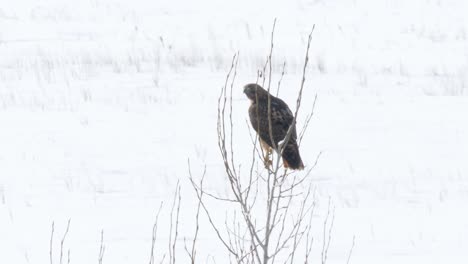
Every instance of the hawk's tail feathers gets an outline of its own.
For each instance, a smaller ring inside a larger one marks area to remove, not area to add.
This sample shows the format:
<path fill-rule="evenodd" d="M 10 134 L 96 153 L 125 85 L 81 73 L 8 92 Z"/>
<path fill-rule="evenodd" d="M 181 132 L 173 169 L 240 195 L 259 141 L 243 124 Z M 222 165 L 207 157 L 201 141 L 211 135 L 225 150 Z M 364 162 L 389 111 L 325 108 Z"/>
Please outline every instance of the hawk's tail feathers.
<path fill-rule="evenodd" d="M 300 170 L 304 169 L 304 166 L 299 153 L 299 149 L 297 144 L 295 141 L 294 143 L 288 144 L 283 151 L 282 155 L 284 166 L 285 168 L 289 168 L 295 170 Z"/>

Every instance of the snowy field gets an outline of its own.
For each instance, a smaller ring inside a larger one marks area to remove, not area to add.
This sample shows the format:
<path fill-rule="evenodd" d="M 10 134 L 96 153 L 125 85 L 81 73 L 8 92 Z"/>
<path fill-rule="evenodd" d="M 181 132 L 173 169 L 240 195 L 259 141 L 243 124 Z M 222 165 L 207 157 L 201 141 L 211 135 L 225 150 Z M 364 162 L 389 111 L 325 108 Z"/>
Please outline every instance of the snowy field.
<path fill-rule="evenodd" d="M 176 263 L 188 263 L 183 243 L 193 238 L 196 201 L 188 179 L 187 159 L 196 177 L 207 165 L 206 188 L 220 195 L 229 195 L 216 137 L 217 98 L 235 52 L 240 51 L 237 79 L 233 96 L 237 156 L 244 165 L 250 154 L 249 128 L 246 122 L 249 103 L 242 92 L 242 85 L 255 81 L 257 70 L 263 66 L 268 53 L 273 18 L 278 18 L 275 40 L 273 81 L 277 82 L 281 74 L 281 65 L 286 61 L 286 75 L 279 95 L 293 108 L 299 87 L 307 36 L 314 23 L 315 27 L 299 125 L 303 123 L 316 93 L 318 97 L 315 113 L 300 149 L 306 166 L 312 166 L 318 153 L 322 155 L 311 177 L 316 192 L 317 210 L 313 222 L 316 238 L 313 263 L 320 262 L 322 231 L 329 198 L 336 210 L 328 263 L 347 263 L 351 248 L 350 263 L 468 263 L 468 61 L 468 4 L 462 0 L 251 1 L 105 0 L 68 1 L 62 0 L 0 0 L 0 263 L 50 263 L 51 226 L 54 221 L 53 262 L 60 263 L 60 242 L 70 218 L 70 229 L 63 246 L 66 255 L 70 249 L 70 263 L 98 263 L 101 234 L 103 229 L 105 250 L 102 263 L 149 263 L 153 224 L 160 203 L 164 201 L 155 250 L 158 263 L 167 252 L 170 207 L 178 180 L 182 188 L 181 219 Z M 202 215 L 198 263 L 227 263 L 225 251 Z M 223 222 L 226 208 L 214 207 L 218 221 Z"/>

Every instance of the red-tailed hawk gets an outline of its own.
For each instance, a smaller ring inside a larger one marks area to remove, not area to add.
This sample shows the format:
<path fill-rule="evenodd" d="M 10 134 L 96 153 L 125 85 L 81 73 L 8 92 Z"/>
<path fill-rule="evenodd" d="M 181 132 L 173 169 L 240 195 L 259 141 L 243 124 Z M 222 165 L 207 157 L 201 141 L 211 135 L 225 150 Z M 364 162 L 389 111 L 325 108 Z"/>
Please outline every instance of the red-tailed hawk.
<path fill-rule="evenodd" d="M 258 84 L 248 84 L 244 86 L 244 92 L 251 101 L 252 103 L 249 109 L 250 120 L 253 128 L 259 135 L 262 147 L 266 150 L 267 155 L 271 153 L 271 149 L 278 148 L 278 144 L 284 140 L 287 134 L 289 127 L 293 125 L 292 132 L 290 137 L 282 153 L 283 164 L 285 168 L 296 169 L 302 170 L 304 166 L 300 156 L 297 141 L 296 127 L 293 123 L 294 117 L 291 111 L 285 102 L 278 98 L 270 94 Z M 273 138 L 274 146 L 271 142 L 270 135 L 268 113 L 268 97 L 270 97 L 271 129 L 271 134 Z"/>

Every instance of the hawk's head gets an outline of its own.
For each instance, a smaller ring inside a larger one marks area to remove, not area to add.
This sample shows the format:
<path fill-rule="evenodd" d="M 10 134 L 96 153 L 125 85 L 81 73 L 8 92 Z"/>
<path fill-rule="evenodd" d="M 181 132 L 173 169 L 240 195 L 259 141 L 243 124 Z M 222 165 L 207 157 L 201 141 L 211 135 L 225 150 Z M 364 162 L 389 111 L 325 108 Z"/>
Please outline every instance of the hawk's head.
<path fill-rule="evenodd" d="M 262 98 L 267 96 L 268 94 L 269 93 L 260 86 L 260 85 L 253 83 L 252 83 L 244 86 L 244 92 L 249 99 L 253 102 L 257 102 L 257 98 Z"/>

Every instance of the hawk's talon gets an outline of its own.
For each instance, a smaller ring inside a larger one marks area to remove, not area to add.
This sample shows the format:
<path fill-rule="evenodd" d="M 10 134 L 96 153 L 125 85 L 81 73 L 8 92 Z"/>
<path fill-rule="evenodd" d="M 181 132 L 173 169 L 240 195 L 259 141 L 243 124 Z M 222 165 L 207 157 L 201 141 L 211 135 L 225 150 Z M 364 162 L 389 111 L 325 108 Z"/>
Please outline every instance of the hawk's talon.
<path fill-rule="evenodd" d="M 267 169 L 273 165 L 273 163 L 271 159 L 270 160 L 269 156 L 270 155 L 264 157 L 264 164 L 266 169 Z"/>

